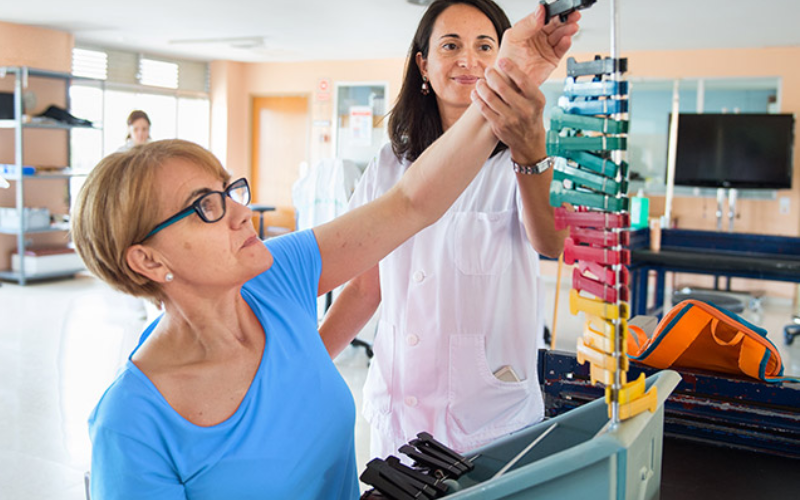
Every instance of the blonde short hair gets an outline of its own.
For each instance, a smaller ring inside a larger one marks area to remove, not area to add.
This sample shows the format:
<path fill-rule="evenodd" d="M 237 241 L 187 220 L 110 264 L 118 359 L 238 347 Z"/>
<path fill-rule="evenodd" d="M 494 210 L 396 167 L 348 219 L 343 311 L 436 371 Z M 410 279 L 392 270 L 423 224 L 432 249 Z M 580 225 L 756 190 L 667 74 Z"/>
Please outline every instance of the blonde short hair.
<path fill-rule="evenodd" d="M 106 157 L 92 170 L 78 196 L 72 218 L 71 231 L 76 250 L 90 271 L 116 289 L 125 293 L 146 298 L 158 305 L 165 299 L 161 286 L 131 269 L 127 262 L 126 253 L 128 248 L 143 241 L 147 235 L 159 222 L 160 207 L 155 187 L 157 171 L 169 160 L 182 159 L 194 163 L 199 168 L 219 177 L 226 184 L 231 177 L 215 156 L 199 145 L 183 140 L 163 140 L 146 144 L 122 153 L 115 153 Z"/>

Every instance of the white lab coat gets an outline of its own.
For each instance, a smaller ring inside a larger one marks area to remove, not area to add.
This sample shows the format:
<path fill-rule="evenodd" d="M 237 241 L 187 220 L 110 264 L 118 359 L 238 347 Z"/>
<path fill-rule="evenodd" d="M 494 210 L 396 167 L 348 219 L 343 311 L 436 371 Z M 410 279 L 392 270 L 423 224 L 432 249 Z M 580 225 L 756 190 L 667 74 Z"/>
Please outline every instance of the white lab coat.
<path fill-rule="evenodd" d="M 292 188 L 292 197 L 297 216 L 297 229 L 302 230 L 314 227 L 331 220 L 347 211 L 348 204 L 360 176 L 361 172 L 355 163 L 349 160 L 335 159 L 331 158 L 322 160 L 309 169 L 306 175 L 296 181 Z"/>
<path fill-rule="evenodd" d="M 382 304 L 374 348 L 375 355 L 364 386 L 364 415 L 372 426 L 372 456 L 387 457 L 423 430 L 458 451 L 470 450 L 542 419 L 543 403 L 536 370 L 537 350 L 543 333 L 543 295 L 540 291 L 539 258 L 527 239 L 522 221 L 521 204 L 508 150 L 488 160 L 474 181 L 437 223 L 421 231 L 380 262 Z M 389 145 L 385 146 L 368 166 L 350 202 L 351 209 L 376 198 L 393 186 L 408 168 L 408 162 L 399 162 Z M 492 374 L 505 365 L 510 365 L 522 381 L 505 383 Z"/>
<path fill-rule="evenodd" d="M 347 212 L 350 198 L 361 175 L 361 171 L 352 160 L 329 158 L 319 161 L 294 183 L 292 189 L 292 200 L 296 212 L 297 230 L 309 229 L 329 221 L 342 214 Z M 318 321 L 322 319 L 326 311 L 327 297 L 323 296 L 318 299 Z M 330 292 L 331 299 L 338 295 L 342 287 L 338 287 Z"/>

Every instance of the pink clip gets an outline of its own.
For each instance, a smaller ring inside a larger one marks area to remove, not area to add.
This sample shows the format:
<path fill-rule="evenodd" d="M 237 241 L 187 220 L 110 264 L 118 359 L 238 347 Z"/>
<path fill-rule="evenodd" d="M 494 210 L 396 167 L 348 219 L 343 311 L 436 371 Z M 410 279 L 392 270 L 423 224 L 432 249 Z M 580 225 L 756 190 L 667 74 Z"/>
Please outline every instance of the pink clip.
<path fill-rule="evenodd" d="M 596 228 L 626 228 L 630 226 L 629 217 L 628 213 L 616 213 L 593 211 L 577 211 L 573 212 L 569 211 L 563 207 L 556 207 L 554 212 L 555 230 L 561 230 L 570 226 L 578 228 L 583 228 L 587 227 Z"/>
<path fill-rule="evenodd" d="M 616 273 L 610 266 L 606 266 L 592 262 L 581 260 L 577 262 L 578 268 L 583 275 L 589 272 L 599 281 L 608 285 L 613 286 L 617 284 Z M 629 272 L 627 267 L 622 266 L 619 268 L 620 282 L 624 285 L 629 285 Z"/>
<path fill-rule="evenodd" d="M 564 259 L 565 263 L 572 265 L 577 260 L 584 260 L 604 265 L 630 265 L 630 252 L 624 249 L 614 250 L 608 248 L 604 248 L 580 245 L 577 245 L 572 238 L 565 238 Z"/>
<path fill-rule="evenodd" d="M 612 247 L 620 245 L 628 246 L 630 242 L 630 233 L 626 231 L 625 232 L 575 227 L 570 227 L 570 236 L 576 244 L 589 244 L 606 247 Z"/>
<path fill-rule="evenodd" d="M 578 269 L 573 269 L 573 288 L 590 293 L 603 301 L 613 303 L 617 302 L 618 292 L 622 301 L 629 302 L 629 290 L 627 286 L 623 285 L 618 288 L 601 283 L 581 274 Z"/>

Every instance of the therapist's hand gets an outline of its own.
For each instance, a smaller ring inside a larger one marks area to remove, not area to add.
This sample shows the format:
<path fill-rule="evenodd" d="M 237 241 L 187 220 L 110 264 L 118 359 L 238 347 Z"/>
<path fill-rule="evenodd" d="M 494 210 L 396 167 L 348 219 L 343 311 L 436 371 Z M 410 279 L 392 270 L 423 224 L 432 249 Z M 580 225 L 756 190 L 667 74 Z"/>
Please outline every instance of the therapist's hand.
<path fill-rule="evenodd" d="M 528 78 L 531 84 L 538 88 L 550 75 L 571 46 L 572 36 L 576 34 L 579 28 L 577 23 L 581 16 L 578 11 L 572 12 L 564 23 L 553 17 L 548 24 L 544 24 L 545 9 L 543 5 L 538 5 L 535 11 L 518 22 L 510 29 L 505 31 L 498 55 L 498 64 L 503 58 L 512 60 Z"/>
<path fill-rule="evenodd" d="M 543 121 L 543 111 L 545 104 L 545 97 L 539 89 L 515 63 L 508 59 L 504 59 L 499 62 L 503 75 L 496 68 L 487 68 L 484 79 L 479 80 L 472 97 L 477 103 L 483 115 L 491 125 L 493 132 L 498 139 L 509 146 L 513 160 L 524 165 L 532 164 L 544 157 L 545 131 Z"/>

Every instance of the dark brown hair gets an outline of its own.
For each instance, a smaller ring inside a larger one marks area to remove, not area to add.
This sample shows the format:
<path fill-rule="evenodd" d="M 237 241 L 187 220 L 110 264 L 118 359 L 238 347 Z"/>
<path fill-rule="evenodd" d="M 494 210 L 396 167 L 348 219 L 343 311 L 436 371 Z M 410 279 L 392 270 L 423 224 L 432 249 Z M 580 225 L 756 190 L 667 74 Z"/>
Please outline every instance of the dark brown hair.
<path fill-rule="evenodd" d="M 435 0 L 428 8 L 420 21 L 408 53 L 402 87 L 389 119 L 389 135 L 394 153 L 397 157 L 412 161 L 416 160 L 426 148 L 444 133 L 435 94 L 432 92 L 427 95 L 421 94 L 422 76 L 415 59 L 417 52 L 427 59 L 430 43 L 430 39 L 434 24 L 443 11 L 453 5 L 463 4 L 473 6 L 485 14 L 493 24 L 501 43 L 504 32 L 512 25 L 503 11 L 493 0 Z M 499 143 L 493 155 L 507 148 L 505 144 Z"/>

